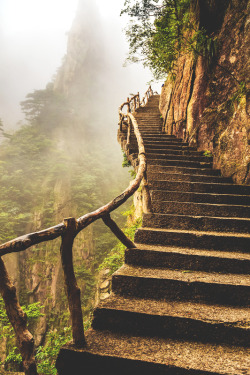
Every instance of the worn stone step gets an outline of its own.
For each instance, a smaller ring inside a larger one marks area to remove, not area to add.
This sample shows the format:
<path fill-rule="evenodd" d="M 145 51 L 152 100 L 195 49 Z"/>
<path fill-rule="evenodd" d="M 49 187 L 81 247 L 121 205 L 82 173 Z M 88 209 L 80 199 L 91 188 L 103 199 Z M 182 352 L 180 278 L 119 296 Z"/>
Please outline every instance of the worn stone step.
<path fill-rule="evenodd" d="M 163 214 L 154 213 L 150 214 L 144 214 L 143 219 L 143 227 L 161 228 L 172 229 L 203 231 L 229 232 L 244 233 L 250 233 L 250 219 L 241 219 L 237 217 L 225 217 L 193 216 L 189 213 L 185 215 L 171 214 Z"/>
<path fill-rule="evenodd" d="M 199 182 L 203 182 L 224 183 L 232 183 L 232 179 L 230 178 L 223 177 L 219 176 L 215 176 L 199 174 L 189 174 L 181 173 L 159 172 L 154 172 L 148 171 L 148 180 L 151 181 L 161 180 L 162 181 L 180 181 Z"/>
<path fill-rule="evenodd" d="M 217 204 L 221 203 L 224 204 L 239 205 L 243 205 L 250 206 L 250 195 L 230 194 L 209 193 L 189 192 L 182 192 L 167 190 L 152 190 L 151 193 L 152 201 L 158 201 L 156 200 L 167 201 L 192 202 L 201 203 L 212 203 Z"/>
<path fill-rule="evenodd" d="M 147 228 L 139 228 L 135 234 L 135 242 L 141 244 L 158 245 L 169 246 L 186 247 L 200 249 L 209 249 L 225 251 L 237 251 L 245 253 L 250 253 L 250 234 L 228 233 L 220 232 L 222 233 L 213 232 L 184 230 Z"/>
<path fill-rule="evenodd" d="M 176 339 L 180 339 L 203 342 L 212 342 L 242 346 L 249 346 L 250 330 L 250 311 L 246 308 L 227 307 L 215 305 L 211 306 L 199 303 L 185 302 L 172 302 L 158 301 L 140 298 L 140 299 L 117 296 L 113 294 L 106 300 L 100 303 L 94 312 L 92 327 L 99 330 L 105 330 L 143 336 L 155 336 Z"/>
<path fill-rule="evenodd" d="M 197 249 L 185 247 L 160 246 L 144 244 L 137 244 L 137 248 L 133 249 L 126 249 L 125 254 L 125 263 L 130 265 L 146 267 L 150 267 L 189 270 L 195 271 L 214 272 L 222 273 L 243 274 L 250 275 L 250 254 L 245 253 L 221 251 L 202 249 Z"/>
<path fill-rule="evenodd" d="M 146 126 L 146 125 L 144 126 L 141 122 L 139 125 L 139 129 L 142 134 L 150 133 L 154 133 L 159 135 L 160 137 L 163 133 L 162 132 L 162 125 L 159 123 L 155 122 Z M 176 138 L 171 138 L 174 139 Z"/>
<path fill-rule="evenodd" d="M 159 115 L 156 115 L 148 114 L 145 116 L 142 114 L 137 114 L 135 117 L 135 118 L 139 124 L 143 124 L 147 125 L 152 123 L 154 122 L 158 122 L 162 124 L 163 124 L 163 120 L 161 119 Z M 175 137 L 174 135 L 171 136 Z"/>
<path fill-rule="evenodd" d="M 147 118 L 152 116 L 155 117 L 160 118 L 161 115 L 159 111 L 157 111 L 157 109 L 155 105 L 153 103 L 152 105 L 144 107 L 142 107 L 136 110 L 135 115 L 136 117 L 140 117 Z"/>
<path fill-rule="evenodd" d="M 173 154 L 170 150 L 169 152 L 165 151 L 164 153 L 154 153 L 146 152 L 147 161 L 148 160 L 153 158 L 156 159 L 170 160 L 181 161 L 191 161 L 203 163 L 212 163 L 212 159 L 207 157 L 198 155 L 198 156 L 183 155 L 179 155 Z"/>
<path fill-rule="evenodd" d="M 183 146 L 183 143 L 178 141 L 169 139 L 167 138 L 161 142 L 155 141 L 152 140 L 151 137 L 147 140 L 146 138 L 146 141 L 144 136 L 144 144 L 146 148 L 148 144 L 148 143 L 152 143 L 152 142 L 157 145 L 160 144 L 160 145 L 169 149 L 183 149 L 183 147 L 187 147 L 188 147 L 187 145 L 185 146 L 186 145 Z M 134 136 L 131 137 L 131 141 L 130 143 L 135 146 L 137 146 L 137 142 Z M 169 148 L 170 147 L 172 148 Z"/>
<path fill-rule="evenodd" d="M 161 135 L 163 134 L 159 131 L 157 135 L 156 132 L 152 133 L 152 130 L 151 132 L 143 134 L 143 140 L 144 144 L 151 143 L 158 144 L 171 145 L 176 145 L 181 146 L 179 145 L 188 146 L 188 144 L 181 141 L 175 138 L 172 138 L 166 135 Z M 136 141 L 136 139 L 134 135 L 134 132 L 133 131 L 131 132 L 132 136 L 131 138 L 135 141 Z"/>
<path fill-rule="evenodd" d="M 149 135 L 145 135 L 143 138 L 143 141 L 151 141 L 149 142 L 155 141 L 164 142 L 162 141 L 170 140 L 174 143 L 171 144 L 181 144 L 185 146 L 188 146 L 188 144 L 187 142 L 183 142 L 181 139 L 173 138 L 172 138 L 167 135 L 163 134 L 159 136 L 159 135 L 151 133 L 153 134 Z"/>
<path fill-rule="evenodd" d="M 145 337 L 122 334 L 105 331 L 91 329 L 86 332 L 87 347 L 83 349 L 78 349 L 74 346 L 70 344 L 63 346 L 60 351 L 56 364 L 58 375 L 67 375 L 69 374 L 80 375 L 84 374 L 125 375 L 131 374 L 136 375 L 142 374 L 149 375 L 226 375 L 247 374 L 250 364 L 249 349 L 236 346 L 219 345 L 206 343 L 200 343 L 184 340 L 177 340 L 154 337 Z"/>
<path fill-rule="evenodd" d="M 202 159 L 204 158 L 202 154 L 202 153 L 199 152 L 186 149 L 187 150 L 181 149 L 167 149 L 169 148 L 160 149 L 156 148 L 156 149 L 148 147 L 149 146 L 145 145 L 146 156 L 148 156 L 148 154 L 152 155 L 153 154 L 158 154 L 162 153 L 164 156 L 169 154 L 172 159 L 176 157 L 174 156 L 181 156 L 190 158 L 195 157 L 201 157 L 203 162 L 204 160 L 211 161 L 208 159 Z M 138 149 L 138 146 L 134 144 L 131 148 L 135 153 Z M 178 160 L 179 160 L 179 158 L 175 158 Z"/>
<path fill-rule="evenodd" d="M 171 159 L 159 159 L 154 156 L 156 155 L 153 155 L 152 158 L 148 158 L 147 160 L 147 164 L 153 166 L 151 165 L 164 166 L 177 166 L 182 167 L 201 168 L 212 168 L 212 163 L 210 162 L 204 162 L 185 160 L 187 159 L 181 160 L 176 160 L 175 158 Z M 161 187 L 161 189 L 164 189 L 164 187 Z"/>
<path fill-rule="evenodd" d="M 160 139 L 159 140 L 154 138 L 154 139 L 147 137 L 145 138 L 144 136 L 143 140 L 144 144 L 151 143 L 156 145 L 160 144 L 164 144 L 164 145 L 169 143 L 168 140 L 171 140 L 175 144 L 179 146 L 185 146 L 190 147 L 187 142 L 183 142 L 181 139 L 173 138 L 165 138 L 165 137 L 163 134 L 162 137 L 158 137 L 158 136 L 156 137 Z"/>
<path fill-rule="evenodd" d="M 145 131 L 151 131 L 153 134 L 155 131 L 157 132 L 159 128 L 161 130 L 160 134 L 162 135 L 167 134 L 162 132 L 162 122 L 153 120 L 149 122 L 148 121 L 144 123 L 142 121 L 138 122 L 140 132 Z M 175 139 L 175 137 L 172 137 L 172 139 Z"/>
<path fill-rule="evenodd" d="M 187 272 L 184 270 L 176 270 L 136 267 L 128 265 L 124 265 L 112 275 L 112 289 L 115 294 L 130 297 L 144 298 L 168 301 L 189 301 L 223 305 L 242 306 L 247 306 L 250 302 L 250 275 L 223 274 L 217 273 L 209 273 L 198 271 Z"/>
<path fill-rule="evenodd" d="M 143 139 L 144 137 L 145 136 L 151 136 L 153 134 L 154 136 L 158 136 L 161 137 L 162 135 L 162 133 L 160 127 L 156 126 L 158 127 L 155 127 L 155 129 L 150 128 L 146 129 L 140 129 L 140 132 L 142 136 Z M 131 131 L 132 134 L 134 134 L 134 131 Z M 172 138 L 167 138 L 170 139 Z"/>
<path fill-rule="evenodd" d="M 148 142 L 144 142 L 144 144 L 145 148 L 152 149 L 164 149 L 180 151 L 180 150 L 185 151 L 196 151 L 196 148 L 188 146 L 184 146 L 180 143 L 176 145 L 167 144 L 163 142 L 151 142 L 151 143 L 147 141 Z"/>
<path fill-rule="evenodd" d="M 157 213 L 172 214 L 181 215 L 204 216 L 220 217 L 243 218 L 250 218 L 250 207 L 246 206 L 225 204 L 199 203 L 187 202 L 169 201 L 158 201 L 153 203 L 153 212 Z"/>
<path fill-rule="evenodd" d="M 187 167 L 169 166 L 149 165 L 147 171 L 148 169 L 148 173 L 155 173 L 176 174 L 187 174 L 191 175 L 216 176 L 221 176 L 220 170 L 217 170 L 209 168 L 189 168 Z"/>
<path fill-rule="evenodd" d="M 202 160 L 209 160 L 208 158 L 204 157 L 202 153 L 197 151 L 193 151 L 186 149 L 187 150 L 179 149 L 179 150 L 164 148 L 160 149 L 156 148 L 156 149 L 149 147 L 147 146 L 149 145 L 145 145 L 146 155 L 155 153 L 156 154 L 170 155 L 177 156 L 199 157 L 206 158 Z"/>
<path fill-rule="evenodd" d="M 240 194 L 245 195 L 250 195 L 250 186 L 248 185 L 225 184 L 213 183 L 190 182 L 180 181 L 174 182 L 176 181 L 162 181 L 154 181 L 150 184 L 154 190 L 163 190 L 187 192 L 213 193 L 230 194 L 236 195 Z"/>

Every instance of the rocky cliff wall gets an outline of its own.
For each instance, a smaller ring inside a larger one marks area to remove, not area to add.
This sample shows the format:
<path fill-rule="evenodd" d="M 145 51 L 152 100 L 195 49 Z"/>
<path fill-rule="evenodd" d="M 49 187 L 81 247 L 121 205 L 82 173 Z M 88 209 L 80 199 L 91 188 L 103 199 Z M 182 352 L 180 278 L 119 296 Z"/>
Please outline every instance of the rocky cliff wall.
<path fill-rule="evenodd" d="M 180 138 L 184 138 L 191 145 L 197 146 L 199 150 L 212 152 L 214 159 L 214 168 L 221 169 L 223 176 L 231 176 L 236 183 L 250 184 L 250 161 L 249 84 L 250 71 L 248 62 L 250 45 L 249 29 L 250 21 L 250 4 L 248 0 L 237 0 L 216 2 L 212 0 L 198 0 L 193 2 L 193 9 L 199 28 L 205 27 L 208 32 L 217 42 L 217 53 L 211 64 L 206 63 L 208 59 L 200 55 L 196 56 L 191 52 L 179 58 L 176 65 L 175 80 L 169 76 L 162 89 L 160 104 L 160 110 L 165 120 L 165 131 L 170 134 L 174 134 Z"/>

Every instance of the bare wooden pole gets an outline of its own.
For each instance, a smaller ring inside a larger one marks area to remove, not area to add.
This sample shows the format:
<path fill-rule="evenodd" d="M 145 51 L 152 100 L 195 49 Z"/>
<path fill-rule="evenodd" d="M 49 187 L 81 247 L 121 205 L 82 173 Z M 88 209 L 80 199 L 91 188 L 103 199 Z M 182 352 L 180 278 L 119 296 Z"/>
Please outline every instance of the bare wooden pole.
<path fill-rule="evenodd" d="M 128 113 L 131 112 L 130 104 L 130 100 L 128 96 L 127 100 L 127 104 L 128 108 L 127 112 L 128 110 Z"/>
<path fill-rule="evenodd" d="M 77 285 L 76 279 L 73 266 L 73 254 L 72 249 L 75 237 L 77 233 L 77 221 L 73 218 L 66 218 L 64 222 L 66 229 L 65 233 L 62 236 L 62 241 L 60 251 L 61 255 L 62 267 L 63 267 L 65 284 L 66 291 L 72 323 L 72 328 L 73 340 L 74 344 L 78 347 L 84 347 L 86 343 L 84 334 L 83 319 L 81 306 L 80 289 Z"/>
<path fill-rule="evenodd" d="M 34 354 L 34 341 L 33 337 L 27 328 L 27 316 L 23 311 L 17 299 L 16 290 L 15 286 L 12 283 L 7 272 L 7 270 L 1 257 L 0 258 L 0 291 L 2 296 L 5 303 L 6 311 L 9 319 L 14 329 L 16 335 L 18 348 L 19 348 L 23 361 L 23 368 L 26 375 L 37 375 L 37 371 L 35 359 Z"/>
<path fill-rule="evenodd" d="M 128 150 L 128 146 L 130 145 L 131 129 L 131 121 L 129 116 L 128 118 L 128 123 L 127 138 L 127 143 L 126 145 Z"/>
<path fill-rule="evenodd" d="M 129 239 L 111 218 L 112 217 L 108 214 L 103 217 L 102 218 L 103 221 L 110 229 L 121 242 L 128 248 L 136 248 L 135 244 Z"/>

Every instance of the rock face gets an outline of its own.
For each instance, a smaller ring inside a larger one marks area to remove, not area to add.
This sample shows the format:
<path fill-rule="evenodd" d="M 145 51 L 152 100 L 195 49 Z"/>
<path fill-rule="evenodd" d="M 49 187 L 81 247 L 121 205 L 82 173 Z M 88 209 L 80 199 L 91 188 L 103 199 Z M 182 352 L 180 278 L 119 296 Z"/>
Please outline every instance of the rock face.
<path fill-rule="evenodd" d="M 236 183 L 250 184 L 250 135 L 248 94 L 250 70 L 247 63 L 250 43 L 249 37 L 250 7 L 248 0 L 223 1 L 216 5 L 212 0 L 196 1 L 194 12 L 200 27 L 205 27 L 209 34 L 217 37 L 218 50 L 215 60 L 208 66 L 207 59 L 202 56 L 194 57 L 192 53 L 182 56 L 177 62 L 175 80 L 168 78 L 162 90 L 160 102 L 160 110 L 165 120 L 165 131 L 185 140 L 192 146 L 196 146 L 201 151 L 211 151 L 214 157 L 214 168 L 221 169 L 223 176 L 232 177 Z"/>

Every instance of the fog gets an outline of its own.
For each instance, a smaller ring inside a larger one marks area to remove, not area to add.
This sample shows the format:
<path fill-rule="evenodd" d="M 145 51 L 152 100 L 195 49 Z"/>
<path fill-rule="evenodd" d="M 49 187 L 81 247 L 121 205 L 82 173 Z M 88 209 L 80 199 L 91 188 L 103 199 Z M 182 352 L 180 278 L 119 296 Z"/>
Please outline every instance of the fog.
<path fill-rule="evenodd" d="M 78 4 L 78 0 L 0 0 L 0 48 L 1 52 L 0 87 L 0 116 L 6 129 L 16 127 L 19 122 L 23 120 L 23 115 L 20 110 L 19 102 L 24 100 L 26 95 L 34 90 L 45 88 L 46 84 L 51 81 L 57 70 L 61 65 L 62 59 L 67 51 L 67 34 L 73 22 Z M 85 11 L 86 19 L 86 27 L 92 23 L 92 17 L 95 12 L 96 24 L 96 34 L 93 38 L 98 38 L 103 52 L 99 59 L 104 59 L 109 81 L 105 83 L 109 88 L 109 96 L 112 91 L 114 96 L 111 101 L 110 111 L 124 101 L 129 93 L 139 92 L 144 93 L 147 88 L 147 84 L 152 78 L 151 73 L 138 64 L 123 67 L 124 62 L 128 51 L 128 47 L 123 30 L 128 20 L 124 17 L 119 16 L 124 0 L 80 0 L 80 4 Z M 153 85 L 156 90 L 160 85 Z"/>

